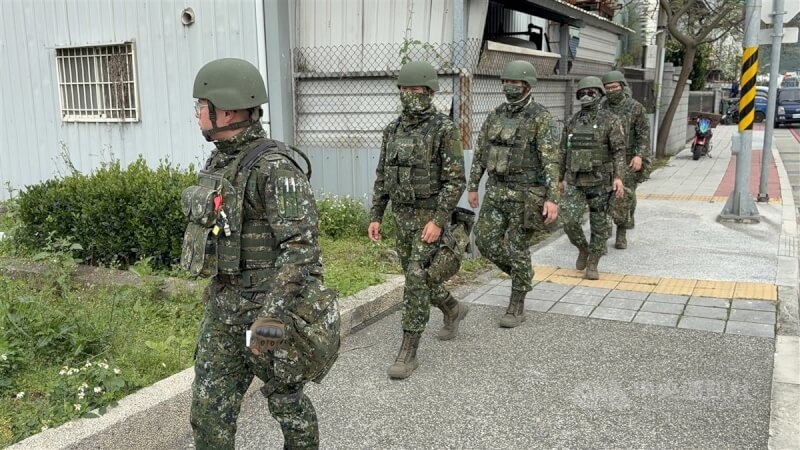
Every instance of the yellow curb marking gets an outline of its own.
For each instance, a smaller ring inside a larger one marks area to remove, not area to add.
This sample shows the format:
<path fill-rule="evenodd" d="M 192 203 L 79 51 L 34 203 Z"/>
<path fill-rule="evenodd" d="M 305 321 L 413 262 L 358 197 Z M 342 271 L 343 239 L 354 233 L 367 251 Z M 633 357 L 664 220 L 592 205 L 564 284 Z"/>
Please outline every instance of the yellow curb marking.
<path fill-rule="evenodd" d="M 676 201 L 698 201 L 716 203 L 727 201 L 728 196 L 713 196 L 684 194 L 667 194 L 645 193 L 637 193 L 637 199 L 669 200 Z M 783 203 L 781 198 L 770 198 L 768 201 L 769 204 L 781 204 Z"/>
<path fill-rule="evenodd" d="M 735 298 L 772 301 L 777 301 L 777 286 L 767 283 L 716 281 L 668 278 L 600 272 L 600 280 L 590 280 L 584 279 L 584 271 L 579 271 L 572 269 L 542 266 L 535 268 L 534 280 L 569 285 L 575 285 L 642 292 L 648 292 L 679 295 L 711 297 L 730 299 Z"/>

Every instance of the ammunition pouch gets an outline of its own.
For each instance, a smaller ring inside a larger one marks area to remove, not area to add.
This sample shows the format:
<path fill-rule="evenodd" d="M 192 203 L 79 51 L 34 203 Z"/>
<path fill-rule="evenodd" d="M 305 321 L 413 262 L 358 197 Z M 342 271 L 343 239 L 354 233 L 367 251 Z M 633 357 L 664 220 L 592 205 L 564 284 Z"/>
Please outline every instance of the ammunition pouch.
<path fill-rule="evenodd" d="M 475 219 L 473 211 L 462 208 L 456 208 L 451 218 L 451 222 L 445 229 L 440 238 L 438 248 L 432 259 L 427 271 L 428 283 L 432 285 L 442 284 L 453 276 L 459 271 L 462 259 L 469 246 L 470 240 L 470 235 Z"/>

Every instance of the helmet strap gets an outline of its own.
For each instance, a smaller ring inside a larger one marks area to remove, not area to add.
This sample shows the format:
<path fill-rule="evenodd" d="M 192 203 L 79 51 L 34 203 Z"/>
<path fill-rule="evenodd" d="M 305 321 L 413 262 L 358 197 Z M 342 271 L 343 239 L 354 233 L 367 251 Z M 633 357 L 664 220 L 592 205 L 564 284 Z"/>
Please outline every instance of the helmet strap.
<path fill-rule="evenodd" d="M 217 117 L 216 110 L 213 104 L 210 101 L 208 104 L 209 118 L 212 124 L 212 129 L 202 131 L 204 138 L 209 142 L 215 141 L 212 137 L 213 135 L 223 131 L 246 128 L 258 122 L 257 119 L 250 118 L 246 120 L 234 123 L 221 127 L 217 127 Z"/>

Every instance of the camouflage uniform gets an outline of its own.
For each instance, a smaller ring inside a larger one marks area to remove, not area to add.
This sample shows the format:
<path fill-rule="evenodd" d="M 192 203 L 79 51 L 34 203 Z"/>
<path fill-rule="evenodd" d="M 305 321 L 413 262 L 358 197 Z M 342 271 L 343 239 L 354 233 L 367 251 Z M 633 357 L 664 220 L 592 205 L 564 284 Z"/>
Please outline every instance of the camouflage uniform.
<path fill-rule="evenodd" d="M 650 126 L 646 111 L 643 105 L 634 99 L 627 93 L 621 93 L 619 97 L 610 95 L 601 101 L 601 108 L 609 110 L 620 118 L 626 137 L 626 169 L 623 183 L 626 189 L 625 198 L 613 202 L 610 214 L 619 228 L 632 229 L 635 225 L 634 214 L 636 207 L 636 187 L 646 178 L 651 162 L 650 137 Z M 637 156 L 642 159 L 642 168 L 637 172 L 628 167 L 632 159 Z"/>
<path fill-rule="evenodd" d="M 308 381 L 321 381 L 336 360 L 339 344 L 339 314 L 335 293 L 323 286 L 315 200 L 308 180 L 281 143 L 269 140 L 257 119 L 253 119 L 233 138 L 215 142 L 216 147 L 200 173 L 197 184 L 183 193 L 184 212 L 190 219 L 184 239 L 182 266 L 194 275 L 213 276 L 204 293 L 205 313 L 199 332 L 192 392 L 191 420 L 196 449 L 234 449 L 236 424 L 243 397 L 255 376 L 265 383 L 261 390 L 267 401 L 270 414 L 280 423 L 286 448 L 318 448 L 319 440 L 316 413 L 303 388 Z M 252 324 L 261 318 L 275 318 L 285 323 L 285 337 L 274 350 L 255 355 L 245 343 L 245 337 Z"/>
<path fill-rule="evenodd" d="M 473 159 L 468 187 L 468 192 L 476 192 L 484 172 L 489 170 L 485 196 L 476 228 L 476 243 L 481 253 L 512 278 L 512 291 L 527 292 L 532 288 L 531 281 L 533 274 L 529 249 L 535 234 L 546 232 L 542 210 L 545 201 L 557 203 L 559 198 L 558 181 L 558 156 L 552 115 L 542 106 L 534 101 L 531 94 L 529 101 L 520 105 L 503 104 L 490 114 L 482 127 Z M 507 154 L 498 158 L 495 154 L 498 150 L 509 149 Z M 508 162 L 498 164 L 503 158 Z"/>
<path fill-rule="evenodd" d="M 560 209 L 565 231 L 571 243 L 589 255 L 597 258 L 606 253 L 606 243 L 611 233 L 611 227 L 606 213 L 614 177 L 623 178 L 625 171 L 625 138 L 620 119 L 606 109 L 599 109 L 596 103 L 593 107 L 583 108 L 572 117 L 564 128 L 560 156 L 560 180 L 566 180 L 565 192 L 561 199 Z M 587 149 L 593 152 L 587 170 L 576 171 L 574 152 L 580 149 Z M 591 240 L 587 241 L 581 226 L 582 216 L 588 204 L 590 214 Z"/>

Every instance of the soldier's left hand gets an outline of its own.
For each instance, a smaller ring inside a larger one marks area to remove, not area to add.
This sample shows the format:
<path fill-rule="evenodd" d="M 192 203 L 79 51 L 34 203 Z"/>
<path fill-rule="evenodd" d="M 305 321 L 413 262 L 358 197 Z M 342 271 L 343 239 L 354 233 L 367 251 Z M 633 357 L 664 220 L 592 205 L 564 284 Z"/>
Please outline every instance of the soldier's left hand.
<path fill-rule="evenodd" d="M 624 194 L 624 186 L 622 180 L 618 178 L 615 178 L 613 182 L 613 188 L 615 192 L 615 197 L 617 198 L 621 198 Z"/>
<path fill-rule="evenodd" d="M 554 203 L 549 201 L 545 201 L 542 213 L 545 218 L 544 223 L 546 225 L 553 223 L 557 219 L 558 215 L 558 206 Z"/>
<path fill-rule="evenodd" d="M 642 161 L 641 157 L 637 156 L 636 156 L 632 158 L 630 163 L 629 166 L 634 172 L 638 172 L 641 169 L 642 165 Z"/>
<path fill-rule="evenodd" d="M 425 226 L 422 232 L 422 240 L 427 243 L 432 243 L 438 240 L 441 233 L 442 229 L 436 225 L 430 220 Z"/>

